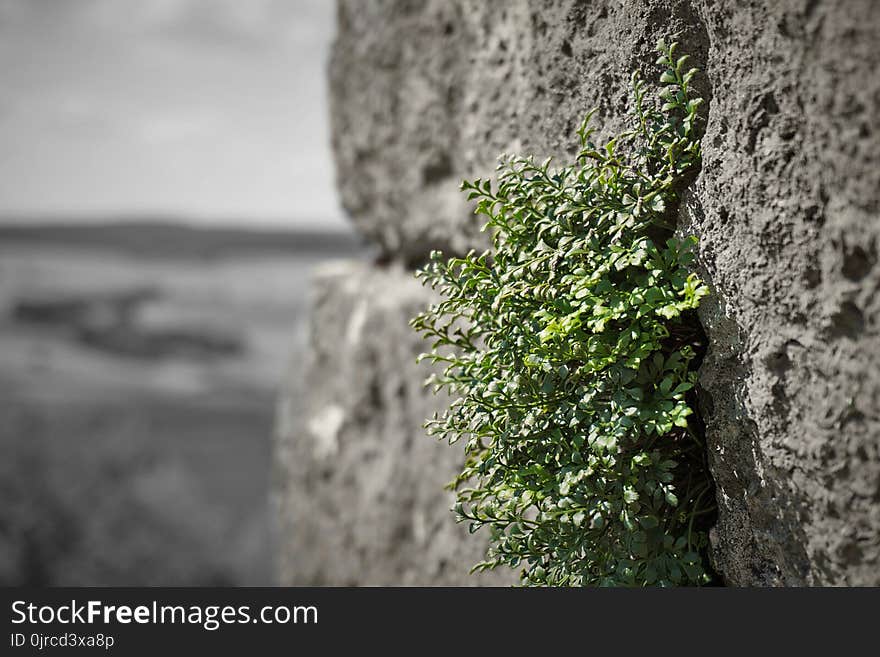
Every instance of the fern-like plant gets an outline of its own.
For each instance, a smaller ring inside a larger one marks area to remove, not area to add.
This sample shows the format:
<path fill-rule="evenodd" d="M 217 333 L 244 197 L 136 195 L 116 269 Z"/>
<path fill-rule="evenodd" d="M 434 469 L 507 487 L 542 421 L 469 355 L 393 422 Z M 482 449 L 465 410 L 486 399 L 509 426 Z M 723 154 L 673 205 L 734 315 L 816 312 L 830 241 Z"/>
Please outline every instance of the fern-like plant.
<path fill-rule="evenodd" d="M 451 485 L 457 492 L 456 514 L 473 529 L 488 526 L 491 540 L 486 559 L 476 570 L 505 565 L 520 569 L 524 585 L 667 585 L 707 583 L 712 575 L 706 559 L 706 520 L 714 510 L 714 497 L 699 429 L 693 419 L 695 363 L 703 335 L 694 311 L 709 290 L 691 270 L 693 239 L 673 236 L 680 188 L 700 163 L 700 146 L 696 131 L 700 101 L 690 85 L 698 70 L 685 68 L 688 56 L 676 57 L 676 46 L 658 43 L 658 64 L 664 67 L 658 95 L 649 97 L 639 76 L 634 73 L 631 128 L 599 147 L 593 145 L 589 114 L 578 131 L 581 149 L 574 165 L 553 168 L 530 157 L 502 157 L 496 182 L 481 179 L 462 183 L 493 236 L 491 250 L 448 259 L 436 251 L 418 276 L 443 298 L 413 320 L 413 327 L 434 342 L 431 352 L 421 356 L 443 367 L 428 382 L 451 393 L 454 400 L 447 412 L 427 423 L 429 433 L 466 444 L 465 468 Z"/>

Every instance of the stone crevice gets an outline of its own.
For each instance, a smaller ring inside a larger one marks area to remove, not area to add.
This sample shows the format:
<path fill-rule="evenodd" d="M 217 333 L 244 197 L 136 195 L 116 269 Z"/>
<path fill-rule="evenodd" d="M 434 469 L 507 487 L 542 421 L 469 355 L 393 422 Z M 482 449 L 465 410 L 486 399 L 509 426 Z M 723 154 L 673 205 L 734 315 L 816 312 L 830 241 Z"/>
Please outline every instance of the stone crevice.
<path fill-rule="evenodd" d="M 461 0 L 339 0 L 339 28 L 330 66 L 331 120 L 338 187 L 354 224 L 380 251 L 379 265 L 349 264 L 319 275 L 311 322 L 313 337 L 302 413 L 288 413 L 279 433 L 285 583 L 473 583 L 465 573 L 482 549 L 450 521 L 449 499 L 435 493 L 456 469 L 454 452 L 423 437 L 421 422 L 444 403 L 420 388 L 425 373 L 410 362 L 421 349 L 405 321 L 432 298 L 409 273 L 434 248 L 458 254 L 487 245 L 457 182 L 492 174 L 498 153 L 518 152 L 569 160 L 577 142 L 572 130 L 593 106 L 600 141 L 621 127 L 632 69 L 654 81 L 655 41 L 675 36 L 701 70 L 706 121 L 701 171 L 682 191 L 677 230 L 698 235 L 697 268 L 713 290 L 698 312 L 709 343 L 700 371 L 700 405 L 720 513 L 711 537 L 713 564 L 729 585 L 880 584 L 880 324 L 880 267 L 876 267 L 880 230 L 880 134 L 874 117 L 880 115 L 880 4 L 871 0 L 790 2 L 710 0 L 489 0 L 477 3 Z M 338 449 L 329 465 L 315 465 L 307 427 L 314 418 L 327 448 Z"/>

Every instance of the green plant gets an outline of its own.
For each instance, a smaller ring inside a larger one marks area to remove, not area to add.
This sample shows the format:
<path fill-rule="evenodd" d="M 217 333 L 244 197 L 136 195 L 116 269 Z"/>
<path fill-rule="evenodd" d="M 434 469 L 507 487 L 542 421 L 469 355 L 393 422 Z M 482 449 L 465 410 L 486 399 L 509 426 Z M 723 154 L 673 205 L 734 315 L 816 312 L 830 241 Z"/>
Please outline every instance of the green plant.
<path fill-rule="evenodd" d="M 464 469 L 451 485 L 457 492 L 456 515 L 474 530 L 488 525 L 491 538 L 486 560 L 473 568 L 520 567 L 524 585 L 666 585 L 707 583 L 712 575 L 706 559 L 706 525 L 715 507 L 699 426 L 692 415 L 696 361 L 703 335 L 694 310 L 708 289 L 690 269 L 694 239 L 673 235 L 678 194 L 700 163 L 700 148 L 696 130 L 700 102 L 690 86 L 697 69 L 684 70 L 688 57 L 675 58 L 676 45 L 659 42 L 659 64 L 665 67 L 657 100 L 647 97 L 640 76 L 633 74 L 632 128 L 598 148 L 591 142 L 590 112 L 578 131 L 581 149 L 574 165 L 550 169 L 550 159 L 538 165 L 532 157 L 502 157 L 496 184 L 483 179 L 462 183 L 493 236 L 490 251 L 445 259 L 438 251 L 417 275 L 443 298 L 411 321 L 414 328 L 433 341 L 432 351 L 421 356 L 444 366 L 428 380 L 436 390 L 445 389 L 455 398 L 447 412 L 426 423 L 430 434 L 467 443 Z"/>

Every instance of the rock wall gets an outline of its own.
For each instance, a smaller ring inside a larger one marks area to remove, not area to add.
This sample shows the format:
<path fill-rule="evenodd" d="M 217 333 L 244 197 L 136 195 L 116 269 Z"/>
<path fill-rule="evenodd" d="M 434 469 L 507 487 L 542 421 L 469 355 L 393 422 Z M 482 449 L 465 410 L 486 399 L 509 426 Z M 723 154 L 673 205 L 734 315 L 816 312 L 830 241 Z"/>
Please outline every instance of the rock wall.
<path fill-rule="evenodd" d="M 339 0 L 337 39 L 330 68 L 333 135 L 340 195 L 357 228 L 399 269 L 421 262 L 431 247 L 457 251 L 482 244 L 477 223 L 456 187 L 462 178 L 489 173 L 499 152 L 522 152 L 570 158 L 575 150 L 574 130 L 587 108 L 598 107 L 597 119 L 606 135 L 620 127 L 633 68 L 655 79 L 653 46 L 659 37 L 674 35 L 703 71 L 700 87 L 707 100 L 702 172 L 685 194 L 679 226 L 699 236 L 699 269 L 714 290 L 700 313 L 711 343 L 701 371 L 702 406 L 719 506 L 719 520 L 711 538 L 715 566 L 729 585 L 880 584 L 880 267 L 876 266 L 880 244 L 880 4 L 870 0 L 735 1 L 685 0 L 494 0 Z M 479 549 L 479 538 L 456 534 L 431 478 L 455 467 L 454 452 L 419 436 L 419 424 L 432 407 L 406 350 L 418 351 L 401 318 L 427 299 L 402 270 L 363 265 L 321 280 L 313 320 L 313 361 L 305 416 L 282 428 L 279 441 L 293 452 L 338 448 L 325 481 L 308 458 L 285 475 L 286 581 L 339 581 L 324 575 L 328 559 L 346 561 L 344 581 L 355 583 L 458 583 L 462 559 Z M 380 499 L 367 473 L 378 458 L 411 492 Z M 339 332 L 362 321 L 354 299 L 367 304 L 372 330 Z M 333 517 L 333 498 L 354 505 L 353 517 Z M 417 540 L 435 531 L 445 536 L 441 545 Z M 332 441 L 326 427 L 349 427 Z"/>
<path fill-rule="evenodd" d="M 466 585 L 512 582 L 509 573 L 468 576 L 469 568 L 481 559 L 485 544 L 455 522 L 449 510 L 455 499 L 444 487 L 460 469 L 461 451 L 427 438 L 422 427 L 423 421 L 448 403 L 448 399 L 431 396 L 422 384 L 429 371 L 415 362 L 424 346 L 407 322 L 432 299 L 410 273 L 397 266 L 377 267 L 364 263 L 343 261 L 322 266 L 314 275 L 304 394 L 284 396 L 278 414 L 278 449 L 282 551 L 280 563 L 282 583 L 300 585 Z M 293 376 L 303 376 L 303 364 L 293 363 Z"/>

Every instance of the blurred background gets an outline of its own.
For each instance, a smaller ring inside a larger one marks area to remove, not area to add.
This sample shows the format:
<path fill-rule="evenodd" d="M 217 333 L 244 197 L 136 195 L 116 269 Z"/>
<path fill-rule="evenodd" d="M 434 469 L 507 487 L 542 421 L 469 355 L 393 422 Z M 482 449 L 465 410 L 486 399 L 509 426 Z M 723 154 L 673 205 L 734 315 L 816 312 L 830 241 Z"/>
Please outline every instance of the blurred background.
<path fill-rule="evenodd" d="M 317 261 L 361 252 L 342 217 L 335 195 L 326 113 L 325 64 L 333 34 L 334 2 L 315 0 L 0 0 L 0 471 L 0 585 L 258 585 L 275 583 L 273 533 L 268 506 L 274 402 L 285 369 L 299 367 L 309 270 Z"/>

